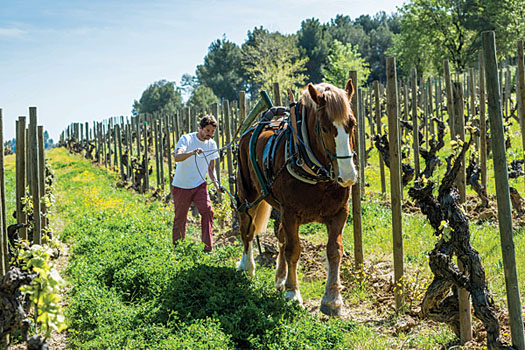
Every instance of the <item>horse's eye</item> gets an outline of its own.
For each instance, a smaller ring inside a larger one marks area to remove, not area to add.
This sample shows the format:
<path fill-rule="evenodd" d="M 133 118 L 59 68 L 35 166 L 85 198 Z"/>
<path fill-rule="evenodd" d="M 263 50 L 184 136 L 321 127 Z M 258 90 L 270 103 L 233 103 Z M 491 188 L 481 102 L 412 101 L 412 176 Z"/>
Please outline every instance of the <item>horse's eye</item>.
<path fill-rule="evenodd" d="M 324 127 L 321 128 L 321 129 L 323 133 L 328 133 L 328 130 Z"/>

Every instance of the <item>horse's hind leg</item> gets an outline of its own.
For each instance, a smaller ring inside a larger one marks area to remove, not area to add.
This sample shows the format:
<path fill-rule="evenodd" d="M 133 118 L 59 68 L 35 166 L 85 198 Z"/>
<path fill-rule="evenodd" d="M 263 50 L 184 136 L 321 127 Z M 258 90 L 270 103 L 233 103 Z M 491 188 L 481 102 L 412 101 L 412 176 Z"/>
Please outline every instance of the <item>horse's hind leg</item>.
<path fill-rule="evenodd" d="M 238 265 L 238 270 L 242 271 L 246 271 L 249 275 L 253 277 L 255 272 L 255 262 L 253 256 L 253 240 L 256 235 L 266 230 L 271 211 L 271 206 L 263 200 L 258 205 L 250 209 L 244 213 L 239 213 L 240 227 L 241 236 L 244 248 L 242 257 Z"/>
<path fill-rule="evenodd" d="M 287 264 L 285 257 L 284 249 L 285 245 L 286 237 L 284 229 L 282 223 L 280 223 L 278 231 L 279 249 L 279 253 L 277 258 L 276 269 L 276 274 L 275 279 L 276 289 L 280 290 L 284 289 L 288 271 Z"/>
<path fill-rule="evenodd" d="M 343 302 L 340 292 L 342 288 L 340 280 L 340 266 L 343 254 L 342 234 L 346 220 L 348 215 L 346 210 L 342 209 L 331 220 L 327 225 L 328 237 L 327 251 L 328 267 L 328 276 L 325 288 L 325 293 L 322 299 L 321 304 L 320 311 L 327 315 L 334 316 L 340 315 L 342 310 Z"/>

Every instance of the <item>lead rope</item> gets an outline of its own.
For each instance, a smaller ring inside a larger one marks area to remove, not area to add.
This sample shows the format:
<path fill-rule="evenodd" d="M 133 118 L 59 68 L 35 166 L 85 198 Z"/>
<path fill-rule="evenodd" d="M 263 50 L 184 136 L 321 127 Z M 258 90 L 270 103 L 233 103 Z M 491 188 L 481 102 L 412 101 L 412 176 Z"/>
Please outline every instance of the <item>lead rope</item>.
<path fill-rule="evenodd" d="M 205 151 L 203 149 L 203 154 L 205 161 L 207 165 L 207 169 L 209 169 L 210 162 L 208 160 L 206 153 L 212 154 L 226 148 L 226 146 L 230 147 L 233 143 L 232 141 L 231 143 L 225 146 L 220 149 Z M 216 177 L 215 182 L 217 182 L 219 189 L 224 189 L 224 190 L 229 196 L 231 200 L 235 203 L 235 199 L 233 195 L 229 192 L 227 188 L 221 185 L 220 178 L 218 179 L 216 175 L 215 174 Z M 195 155 L 194 158 L 195 165 L 200 176 L 203 181 L 206 182 L 208 186 L 214 182 L 207 183 L 205 176 L 206 176 L 204 173 L 204 177 L 200 170 L 197 163 L 197 155 Z M 220 158 L 216 158 L 219 159 L 220 162 Z"/>

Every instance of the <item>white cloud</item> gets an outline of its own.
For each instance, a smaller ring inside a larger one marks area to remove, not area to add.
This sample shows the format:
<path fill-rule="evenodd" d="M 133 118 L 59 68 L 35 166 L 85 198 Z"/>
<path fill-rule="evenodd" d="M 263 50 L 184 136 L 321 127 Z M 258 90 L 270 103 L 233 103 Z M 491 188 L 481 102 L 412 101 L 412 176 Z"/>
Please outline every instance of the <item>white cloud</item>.
<path fill-rule="evenodd" d="M 24 36 L 26 33 L 26 31 L 16 28 L 1 28 L 0 26 L 0 38 L 18 38 Z"/>

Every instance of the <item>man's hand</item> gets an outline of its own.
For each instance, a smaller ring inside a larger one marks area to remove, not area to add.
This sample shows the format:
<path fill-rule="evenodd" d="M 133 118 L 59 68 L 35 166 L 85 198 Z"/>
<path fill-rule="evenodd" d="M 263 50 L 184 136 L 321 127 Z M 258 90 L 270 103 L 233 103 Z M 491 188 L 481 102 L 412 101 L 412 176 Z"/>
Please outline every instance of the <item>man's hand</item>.
<path fill-rule="evenodd" d="M 217 192 L 222 194 L 226 192 L 226 189 L 216 181 L 213 181 L 214 184 L 217 191 Z"/>
<path fill-rule="evenodd" d="M 192 155 L 197 155 L 203 153 L 203 149 L 199 148 L 196 148 L 196 149 L 192 151 Z"/>

